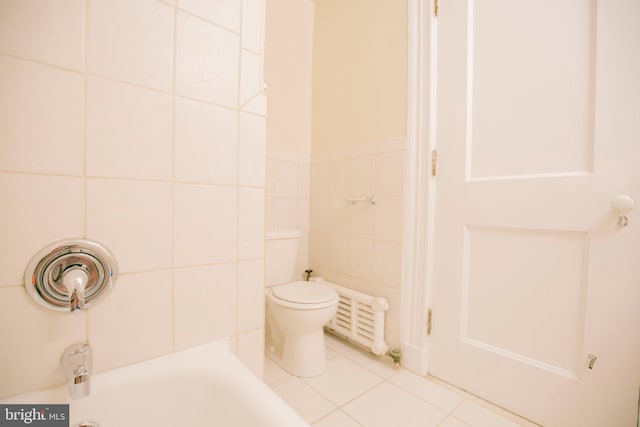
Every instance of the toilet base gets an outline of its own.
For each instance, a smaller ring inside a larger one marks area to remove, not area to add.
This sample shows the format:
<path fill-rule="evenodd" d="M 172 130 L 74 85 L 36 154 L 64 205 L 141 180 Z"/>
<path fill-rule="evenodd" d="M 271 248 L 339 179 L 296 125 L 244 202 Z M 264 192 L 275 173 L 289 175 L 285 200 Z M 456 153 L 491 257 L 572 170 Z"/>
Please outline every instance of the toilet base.
<path fill-rule="evenodd" d="M 277 364 L 286 371 L 295 376 L 304 378 L 318 376 L 324 372 L 326 365 L 326 354 L 323 328 L 319 330 L 302 334 L 288 333 L 283 338 L 281 351 L 272 346 L 268 346 L 268 356 Z"/>

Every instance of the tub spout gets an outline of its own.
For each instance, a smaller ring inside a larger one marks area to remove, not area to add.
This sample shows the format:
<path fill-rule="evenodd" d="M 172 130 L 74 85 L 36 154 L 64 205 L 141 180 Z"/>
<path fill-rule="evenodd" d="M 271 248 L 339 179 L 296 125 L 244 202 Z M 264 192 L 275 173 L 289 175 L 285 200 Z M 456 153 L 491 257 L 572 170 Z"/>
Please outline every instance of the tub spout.
<path fill-rule="evenodd" d="M 61 361 L 67 383 L 70 396 L 73 399 L 78 399 L 90 395 L 90 385 L 92 362 L 92 358 L 91 347 L 87 344 L 75 344 L 65 350 L 62 356 Z"/>

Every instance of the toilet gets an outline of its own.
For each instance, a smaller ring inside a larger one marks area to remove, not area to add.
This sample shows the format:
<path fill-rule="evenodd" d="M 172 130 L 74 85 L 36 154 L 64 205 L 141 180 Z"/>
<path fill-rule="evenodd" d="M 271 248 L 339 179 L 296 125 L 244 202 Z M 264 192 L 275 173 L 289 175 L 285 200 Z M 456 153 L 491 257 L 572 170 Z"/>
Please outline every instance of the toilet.
<path fill-rule="evenodd" d="M 267 232 L 266 255 L 266 310 L 267 322 L 266 345 L 268 357 L 289 373 L 299 377 L 311 377 L 320 375 L 324 372 L 326 361 L 323 326 L 335 315 L 339 300 L 337 292 L 329 284 L 319 282 L 293 281 L 300 234 L 297 230 Z"/>

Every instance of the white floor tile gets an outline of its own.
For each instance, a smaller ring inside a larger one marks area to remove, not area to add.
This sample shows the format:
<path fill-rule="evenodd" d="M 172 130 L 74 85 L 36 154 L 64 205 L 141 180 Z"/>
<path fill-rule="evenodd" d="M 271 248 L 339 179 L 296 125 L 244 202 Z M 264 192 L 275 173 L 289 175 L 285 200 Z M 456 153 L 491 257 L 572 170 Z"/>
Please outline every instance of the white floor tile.
<path fill-rule="evenodd" d="M 358 349 L 350 349 L 343 354 L 344 356 L 370 370 L 371 371 L 384 378 L 388 378 L 394 375 L 400 371 L 393 368 L 392 362 L 390 359 L 387 363 L 378 356 L 368 353 Z"/>
<path fill-rule="evenodd" d="M 289 377 L 291 375 L 279 366 L 265 354 L 264 365 L 264 369 L 263 380 L 266 384 L 270 385 L 277 382 Z"/>
<path fill-rule="evenodd" d="M 299 378 L 295 377 L 290 377 L 272 385 L 271 388 L 297 412 L 301 416 L 308 422 L 312 423 L 320 419 L 336 409 L 336 406 L 331 403 Z"/>
<path fill-rule="evenodd" d="M 461 404 L 464 398 L 426 378 L 417 375 L 404 370 L 388 380 L 407 391 L 415 395 L 421 399 L 443 410 L 448 413 L 454 410 L 457 406 Z"/>
<path fill-rule="evenodd" d="M 342 405 L 349 401 L 383 381 L 384 379 L 354 362 L 340 355 L 328 360 L 325 372 L 321 376 L 304 379 L 307 383 L 336 405 Z"/>
<path fill-rule="evenodd" d="M 326 356 L 327 360 L 332 358 L 340 354 L 330 348 L 328 347 L 326 347 Z"/>
<path fill-rule="evenodd" d="M 325 340 L 325 344 L 328 349 L 330 349 L 339 354 L 342 354 L 348 351 L 353 349 L 353 347 L 345 341 L 341 339 L 330 333 L 324 333 Z"/>
<path fill-rule="evenodd" d="M 467 423 L 473 427 L 519 427 L 520 424 L 503 417 L 488 409 L 467 400 L 462 403 L 453 413 L 455 417 Z"/>
<path fill-rule="evenodd" d="M 468 424 L 463 422 L 452 416 L 449 416 L 439 427 L 472 427 Z"/>
<path fill-rule="evenodd" d="M 536 425 L 506 412 L 437 379 L 425 378 L 403 370 L 399 371 L 369 355 L 365 352 L 329 334 L 324 334 L 327 351 L 327 369 L 322 376 L 303 379 L 290 375 L 269 358 L 265 358 L 264 381 L 307 421 L 315 427 L 386 427 L 390 426 L 409 427 L 516 427 Z"/>
<path fill-rule="evenodd" d="M 337 410 L 323 418 L 317 422 L 312 425 L 315 427 L 361 427 L 362 425 L 346 414 L 342 410 Z"/>
<path fill-rule="evenodd" d="M 414 427 L 435 427 L 446 418 L 447 414 L 398 387 L 385 381 L 378 386 L 343 407 L 345 412 L 366 427 L 386 427 L 391 426 Z"/>

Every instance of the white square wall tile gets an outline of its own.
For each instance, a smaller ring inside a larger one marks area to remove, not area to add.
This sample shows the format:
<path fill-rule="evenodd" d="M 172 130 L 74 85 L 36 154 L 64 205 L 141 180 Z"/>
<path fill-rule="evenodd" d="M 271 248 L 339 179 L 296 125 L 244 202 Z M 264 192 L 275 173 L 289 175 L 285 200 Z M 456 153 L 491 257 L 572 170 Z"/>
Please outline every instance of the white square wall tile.
<path fill-rule="evenodd" d="M 156 357 L 169 353 L 173 350 L 172 335 L 172 296 L 171 275 L 169 271 L 160 272 L 120 275 L 116 285 L 110 294 L 100 304 L 88 310 L 89 342 L 94 352 L 94 370 L 98 372 Z"/>
<path fill-rule="evenodd" d="M 352 206 L 351 203 L 347 202 L 346 198 L 334 197 L 328 200 L 327 231 L 332 234 L 344 236 L 348 235 L 348 231 L 350 210 Z"/>
<path fill-rule="evenodd" d="M 265 212 L 265 226 L 267 230 L 275 230 L 275 197 L 272 195 L 266 195 Z"/>
<path fill-rule="evenodd" d="M 310 225 L 310 198 L 298 198 L 298 223 L 301 230 L 308 234 L 308 232 Z M 304 249 L 308 251 L 308 241 L 304 241 Z M 309 236 L 304 237 L 308 240 L 308 237 Z"/>
<path fill-rule="evenodd" d="M 312 197 L 309 201 L 309 231 L 320 233 L 325 233 L 328 231 L 327 224 L 329 204 L 329 198 L 324 198 Z"/>
<path fill-rule="evenodd" d="M 237 323 L 239 332 L 244 332 L 264 327 L 265 321 L 265 305 L 264 282 L 264 260 L 238 261 L 238 306 Z"/>
<path fill-rule="evenodd" d="M 349 267 L 349 243 L 347 237 L 335 236 L 328 236 L 327 241 L 327 269 L 344 274 L 348 273 Z"/>
<path fill-rule="evenodd" d="M 0 1 L 0 52 L 18 56 L 80 71 L 83 69 L 83 36 L 84 2 L 80 0 L 69 0 L 62 2 L 55 0 L 22 0 L 18 1 Z"/>
<path fill-rule="evenodd" d="M 91 0 L 88 9 L 87 42 L 87 55 L 88 71 L 93 74 L 125 81 L 161 90 L 171 91 L 173 83 L 173 48 L 174 8 L 156 1 L 100 0 Z"/>
<path fill-rule="evenodd" d="M 0 288 L 0 323 L 2 330 L 0 337 L 0 345 L 3 350 L 0 359 L 2 370 L 2 381 L 0 381 L 0 398 L 24 392 L 53 386 L 65 382 L 59 362 L 60 357 L 65 348 L 75 343 L 84 341 L 86 335 L 85 318 L 82 314 L 74 315 L 64 315 L 41 307 L 29 297 L 22 286 Z"/>
<path fill-rule="evenodd" d="M 263 189 L 259 188 L 251 188 L 241 187 L 239 190 L 239 198 L 238 257 L 242 260 L 260 258 L 264 258 L 265 234 L 265 194 Z"/>
<path fill-rule="evenodd" d="M 354 203 L 356 204 L 347 203 L 349 215 L 348 230 L 348 234 L 353 237 L 367 238 L 372 239 L 374 230 L 374 224 L 375 206 L 368 202 L 364 203 Z"/>
<path fill-rule="evenodd" d="M 298 196 L 307 198 L 311 197 L 311 166 L 309 162 L 300 162 L 299 165 L 299 181 Z"/>
<path fill-rule="evenodd" d="M 327 268 L 327 257 L 328 259 L 327 242 L 327 234 L 311 232 L 309 237 L 310 241 L 309 248 L 309 265 L 317 272 Z"/>
<path fill-rule="evenodd" d="M 276 197 L 299 197 L 299 166 L 297 162 L 275 160 L 273 175 L 274 181 L 274 190 Z"/>
<path fill-rule="evenodd" d="M 183 349 L 233 335 L 235 331 L 236 305 L 236 263 L 229 263 L 212 266 L 189 269 L 179 269 L 174 271 L 175 343 L 176 349 Z"/>
<path fill-rule="evenodd" d="M 351 164 L 348 159 L 340 158 L 336 159 L 331 159 L 328 164 L 328 184 L 329 196 L 333 198 L 338 198 L 343 200 L 351 196 L 361 196 L 365 194 L 352 194 L 351 189 L 349 184 L 351 175 L 350 170 Z"/>
<path fill-rule="evenodd" d="M 390 425 L 408 427 L 435 427 L 446 418 L 447 414 L 392 384 L 385 382 L 359 397 L 346 405 L 342 409 L 360 423 L 368 427 L 386 427 Z"/>
<path fill-rule="evenodd" d="M 348 274 L 359 278 L 374 280 L 374 253 L 373 240 L 354 238 L 349 238 L 349 256 L 348 260 L 349 264 Z"/>
<path fill-rule="evenodd" d="M 264 27 L 265 5 L 265 0 L 243 0 L 242 19 L 242 47 L 257 53 L 262 53 L 264 44 Z"/>
<path fill-rule="evenodd" d="M 269 154 L 267 152 L 266 169 L 266 191 L 268 196 L 275 196 L 275 176 L 277 161 L 271 158 L 269 158 Z"/>
<path fill-rule="evenodd" d="M 240 32 L 241 0 L 218 0 L 214 1 L 206 0 L 179 0 L 178 6 L 183 9 L 235 32 Z"/>
<path fill-rule="evenodd" d="M 265 187 L 266 171 L 266 118 L 261 116 L 245 113 L 240 113 L 239 178 L 239 184 L 245 186 Z"/>
<path fill-rule="evenodd" d="M 371 196 L 375 194 L 375 156 L 367 156 L 365 157 L 359 157 L 351 160 L 350 173 L 349 190 L 352 196 Z"/>
<path fill-rule="evenodd" d="M 118 261 L 120 272 L 125 273 L 171 268 L 171 185 L 166 183 L 116 180 L 88 179 L 87 184 L 87 236 L 103 243 L 112 250 Z"/>
<path fill-rule="evenodd" d="M 0 170 L 46 173 L 56 173 L 70 175 L 81 175 L 83 171 L 84 84 L 82 75 L 7 57 L 0 57 L 0 118 Z"/>
<path fill-rule="evenodd" d="M 0 174 L 0 194 L 2 194 L 2 209 L 0 209 L 0 255 L 0 286 L 23 284 L 24 271 L 31 258 L 42 248 L 52 242 L 65 238 L 83 236 L 83 209 L 84 201 L 82 180 L 78 178 L 35 175 Z"/>
<path fill-rule="evenodd" d="M 179 181 L 208 184 L 219 184 L 234 185 L 237 180 L 237 152 L 238 116 L 236 111 L 226 108 L 177 97 L 175 103 L 175 132 L 174 163 L 174 178 Z"/>
<path fill-rule="evenodd" d="M 237 226 L 238 222 L 237 207 L 237 190 L 233 187 L 185 185 L 175 185 L 174 204 L 174 265 L 181 267 L 229 262 L 237 260 Z"/>
<path fill-rule="evenodd" d="M 87 172 L 88 176 L 131 178 L 157 180 L 169 180 L 171 176 L 172 152 L 172 118 L 173 100 L 171 96 L 159 92 L 105 79 L 89 77 L 88 82 L 87 111 Z"/>
<path fill-rule="evenodd" d="M 299 206 L 299 199 L 295 198 L 280 198 L 276 197 L 274 201 L 275 220 L 275 229 L 300 229 L 298 204 Z"/>
<path fill-rule="evenodd" d="M 267 112 L 267 96 L 263 94 L 259 94 L 252 98 L 245 104 L 242 106 L 241 110 L 244 112 L 251 113 L 263 116 L 266 116 Z"/>
<path fill-rule="evenodd" d="M 236 107 L 238 101 L 239 63 L 239 36 L 208 22 L 179 11 L 177 25 L 176 70 L 176 92 L 181 95 L 231 107 Z"/>
<path fill-rule="evenodd" d="M 400 288 L 401 284 L 402 266 L 402 245 L 400 242 L 378 241 L 374 241 L 374 274 L 375 280 L 388 286 Z"/>
<path fill-rule="evenodd" d="M 243 49 L 241 55 L 240 97 L 240 105 L 244 105 L 248 101 L 260 93 L 261 89 L 261 81 L 262 59 L 260 55 L 251 52 Z"/>
<path fill-rule="evenodd" d="M 388 196 L 382 196 L 377 198 L 375 207 L 376 211 L 375 215 L 374 236 L 375 240 L 381 240 L 394 241 L 398 242 L 402 241 L 403 223 L 403 201 L 402 197 Z"/>
<path fill-rule="evenodd" d="M 257 377 L 261 379 L 263 378 L 264 360 L 264 335 L 265 331 L 261 328 L 247 333 L 239 334 L 237 337 L 237 356 Z"/>

